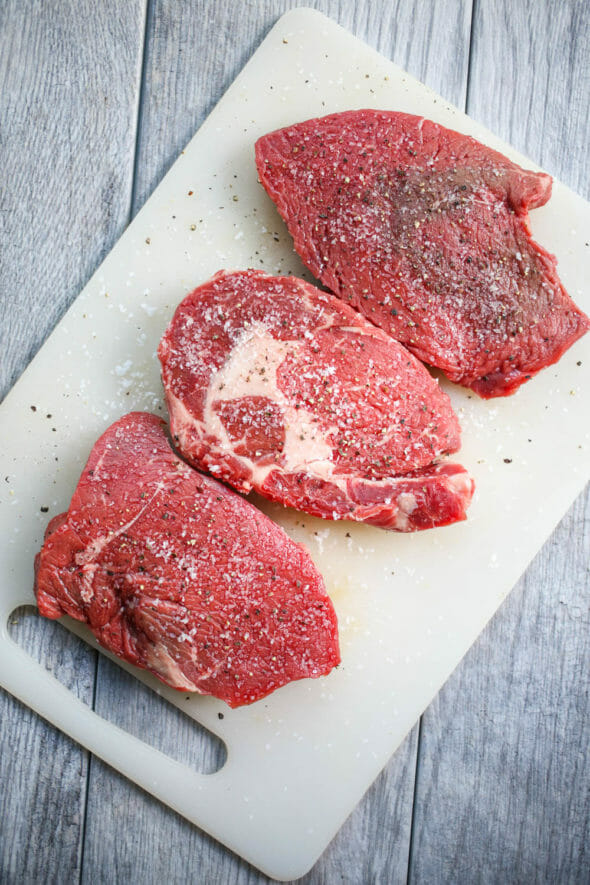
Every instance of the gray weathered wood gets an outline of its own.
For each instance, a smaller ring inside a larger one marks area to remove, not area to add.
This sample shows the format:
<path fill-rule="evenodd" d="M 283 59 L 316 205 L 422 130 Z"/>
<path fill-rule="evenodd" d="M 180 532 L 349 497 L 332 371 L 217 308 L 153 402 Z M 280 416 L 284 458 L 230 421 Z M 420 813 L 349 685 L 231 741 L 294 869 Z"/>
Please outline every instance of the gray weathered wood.
<path fill-rule="evenodd" d="M 588 837 L 590 825 L 590 729 L 588 689 L 590 583 L 587 566 L 590 560 L 590 494 L 582 495 L 424 716 L 420 746 L 411 882 L 587 883 L 590 860 Z"/>
<path fill-rule="evenodd" d="M 0 308 L 0 399 L 23 369 L 123 229 L 129 217 L 143 30 L 143 0 L 128 2 L 25 3 L 11 0 L 0 4 Z M 13 883 L 77 881 L 80 871 L 89 754 L 0 690 L 0 881 Z M 21 617 L 14 629 L 19 642 L 86 702 L 92 703 L 97 654 L 59 626 Z"/>
<path fill-rule="evenodd" d="M 83 876 L 83 883 L 140 882 L 144 885 L 155 885 L 165 878 L 172 882 L 261 883 L 270 881 L 246 863 L 99 761 L 91 758 Z M 413 795 L 417 732 L 416 727 L 340 831 L 311 873 L 299 881 L 304 885 L 338 882 L 405 882 Z M 104 699 L 97 705 L 106 717 L 107 700 L 117 709 L 108 718 L 183 762 L 204 770 L 213 770 L 220 757 L 181 714 L 168 715 L 147 689 L 137 691 L 138 682 L 111 663 L 113 674 L 102 672 L 98 690 Z"/>
<path fill-rule="evenodd" d="M 60 882 L 61 870 L 67 870 L 76 878 L 80 866 L 89 754 L 60 732 L 47 724 L 5 692 L 0 691 L 0 883 Z M 29 653 L 82 700 L 88 704 L 92 704 L 96 653 L 59 624 L 43 620 L 32 609 L 14 612 L 10 626 L 12 635 Z"/>
<path fill-rule="evenodd" d="M 590 699 L 588 694 L 590 583 L 590 493 L 587 488 L 423 718 L 419 757 L 410 881 L 467 883 L 482 882 L 588 882 L 590 856 L 587 838 L 590 826 Z M 588 161 L 590 76 L 587 61 L 590 38 L 590 6 L 576 1 L 558 4 L 513 3 L 507 2 L 479 3 L 474 23 L 468 112 L 589 198 Z"/>
<path fill-rule="evenodd" d="M 301 4 L 292 0 L 262 0 L 256 3 L 237 4 L 231 0 L 189 0 L 183 4 L 154 0 L 152 22 L 146 49 L 146 80 L 142 114 L 142 134 L 138 146 L 135 212 L 141 206 L 280 16 L 291 8 L 303 5 L 320 10 L 456 104 L 463 105 L 467 88 L 471 3 L 466 0 L 446 0 L 442 3 L 402 0 L 388 1 L 315 0 Z"/>
<path fill-rule="evenodd" d="M 2 99 L 0 186 L 0 218 L 2 242 L 0 320 L 0 397 L 4 396 L 94 270 L 110 250 L 128 221 L 132 183 L 143 32 L 144 0 L 98 2 L 89 1 L 30 4 L 12 0 L 0 4 L 0 79 Z"/>
<path fill-rule="evenodd" d="M 137 210 L 208 113 L 218 101 L 277 18 L 293 4 L 277 0 L 252 7 L 231 2 L 200 3 L 155 2 L 150 20 L 135 193 Z M 97 870 L 103 870 L 107 881 L 110 868 L 103 858 L 116 856 L 117 877 L 155 884 L 168 874 L 179 879 L 195 865 L 195 881 L 266 881 L 242 862 L 96 760 L 91 765 L 85 851 L 85 881 L 96 881 Z M 454 2 L 436 6 L 403 2 L 377 5 L 326 2 L 313 4 L 458 103 L 466 94 L 471 5 Z M 331 882 L 335 877 L 350 882 L 372 881 L 405 882 L 410 833 L 417 728 L 305 882 Z M 195 760 L 208 749 L 205 736 L 192 733 L 180 718 L 162 717 L 157 699 L 139 685 L 129 686 L 130 695 L 120 692 L 116 668 L 101 659 L 97 687 L 97 711 L 116 711 L 116 722 L 133 731 L 137 692 L 152 712 L 155 733 L 165 742 L 168 730 L 180 730 Z M 128 827 L 113 826 L 109 808 L 124 808 Z M 433 32 L 445 37 L 447 49 L 442 53 L 427 41 Z M 160 850 L 161 841 L 176 846 L 173 856 Z"/>
<path fill-rule="evenodd" d="M 539 3 L 534 0 L 493 0 L 493 2 L 476 2 L 467 112 L 586 198 L 590 199 L 590 165 L 588 161 L 588 144 L 590 140 L 590 67 L 588 60 L 590 41 L 590 6 L 583 0 L 565 0 L 559 3 Z"/>
<path fill-rule="evenodd" d="M 28 3 L 0 3 L 0 280 L 0 395 L 20 372 L 106 252 L 281 13 L 299 3 L 282 0 L 255 2 L 150 0 L 138 156 L 135 151 L 145 7 L 143 0 Z M 588 583 L 590 507 L 588 495 L 580 499 L 422 720 L 419 754 L 416 727 L 304 883 L 405 882 L 412 830 L 410 879 L 414 882 L 585 882 L 590 859 L 584 838 L 589 829 Z M 312 3 L 460 106 L 467 96 L 469 112 L 588 197 L 587 167 L 590 17 L 584 1 L 476 0 L 473 38 L 470 48 L 471 2 L 430 0 L 318 0 Z M 260 883 L 266 878 L 93 758 L 0 691 L 0 882 L 181 882 Z M 95 699 L 99 712 L 167 752 L 208 771 L 221 762 L 219 747 L 119 668 L 101 658 Z M 95 659 L 85 646 L 53 624 L 40 628 L 26 617 L 14 628 L 22 642 L 88 702 L 92 701 Z"/>

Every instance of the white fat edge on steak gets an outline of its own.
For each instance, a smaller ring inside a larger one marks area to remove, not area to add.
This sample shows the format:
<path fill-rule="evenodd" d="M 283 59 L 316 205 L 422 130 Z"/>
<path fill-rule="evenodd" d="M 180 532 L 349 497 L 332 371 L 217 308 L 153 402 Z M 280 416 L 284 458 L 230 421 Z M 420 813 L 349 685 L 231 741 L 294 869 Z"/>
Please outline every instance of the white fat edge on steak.
<path fill-rule="evenodd" d="M 330 482 L 347 494 L 348 475 L 334 474 L 333 447 L 328 439 L 339 430 L 336 426 L 323 430 L 319 428 L 314 414 L 302 408 L 294 409 L 278 386 L 276 373 L 284 360 L 303 346 L 300 341 L 278 340 L 272 337 L 264 323 L 257 322 L 249 325 L 238 338 L 222 366 L 211 376 L 207 390 L 203 412 L 203 420 L 196 419 L 168 387 L 167 394 L 171 414 L 174 419 L 174 432 L 182 441 L 187 451 L 191 451 L 191 438 L 208 439 L 207 444 L 213 454 L 222 457 L 229 455 L 240 460 L 249 474 L 248 486 L 261 488 L 269 473 L 276 469 L 286 472 L 306 472 Z M 285 441 L 282 453 L 282 463 L 258 464 L 249 457 L 236 455 L 234 446 L 219 415 L 214 409 L 215 404 L 236 399 L 244 396 L 262 396 L 279 405 L 282 411 L 285 429 Z M 403 475 L 382 480 L 364 480 L 368 485 L 380 487 L 384 490 L 382 506 L 392 508 L 392 526 L 401 531 L 407 530 L 411 514 L 419 506 L 415 495 L 409 491 L 396 494 L 396 483 L 405 481 Z M 455 476 L 446 480 L 453 491 L 462 494 L 465 478 L 460 476 L 458 484 Z M 372 330 L 355 327 L 342 327 L 344 331 L 371 335 Z M 222 473 L 222 468 L 214 464 L 206 466 L 212 474 Z M 429 430 L 425 429 L 420 436 L 430 436 Z"/>
<path fill-rule="evenodd" d="M 466 471 L 462 473 L 457 473 L 446 477 L 446 483 L 451 492 L 455 493 L 457 496 L 462 497 L 470 498 L 472 493 L 473 481 L 468 473 Z"/>
<path fill-rule="evenodd" d="M 167 683 L 178 689 L 195 692 L 199 691 L 198 685 L 188 679 L 178 664 L 169 653 L 164 643 L 150 643 L 145 648 L 145 663 L 147 667 L 159 674 L 162 679 Z"/>
<path fill-rule="evenodd" d="M 167 683 L 172 684 L 175 688 L 202 693 L 199 684 L 209 679 L 215 678 L 222 667 L 230 665 L 231 661 L 226 658 L 222 659 L 197 675 L 194 681 L 188 678 L 178 663 L 171 654 L 164 640 L 153 642 L 145 632 L 144 634 L 149 643 L 144 648 L 146 666 L 157 672 Z M 180 644 L 184 644 L 186 655 L 196 669 L 199 665 L 199 659 L 196 635 L 197 630 L 195 626 L 189 633 L 182 633 L 177 637 L 172 633 L 162 630 L 162 636 L 168 635 Z M 152 622 L 157 621 L 156 616 L 151 616 Z M 144 610 L 143 617 L 148 616 Z M 200 618 L 205 617 L 201 612 Z M 160 629 L 156 625 L 156 631 Z"/>
<path fill-rule="evenodd" d="M 388 524 L 388 528 L 403 532 L 408 531 L 411 522 L 410 518 L 413 512 L 420 506 L 415 493 L 407 491 L 396 494 L 394 484 L 408 482 L 407 478 L 400 476 L 388 480 L 376 481 L 366 480 L 367 485 L 375 487 L 381 486 L 385 488 L 389 487 L 389 494 L 384 498 L 382 503 L 373 505 L 383 510 L 387 506 L 391 507 L 391 518 Z M 471 497 L 472 481 L 468 474 L 464 472 L 450 475 L 444 477 L 433 474 L 433 478 L 443 483 L 451 493 L 456 495 L 460 498 Z M 415 479 L 416 484 L 424 485 L 424 477 Z M 356 518 L 351 513 L 351 519 Z"/>
<path fill-rule="evenodd" d="M 407 531 L 410 525 L 410 516 L 416 510 L 419 505 L 415 495 L 410 492 L 403 492 L 396 495 L 394 485 L 397 479 L 393 478 L 392 480 L 386 481 L 373 481 L 367 480 L 365 484 L 373 486 L 386 486 L 387 482 L 390 487 L 389 493 L 384 497 L 382 502 L 376 503 L 372 506 L 380 511 L 388 507 L 391 507 L 391 519 L 387 527 L 401 532 Z M 354 520 L 354 512 L 350 518 Z"/>
<path fill-rule="evenodd" d="M 321 432 L 314 414 L 302 408 L 294 409 L 277 385 L 277 372 L 286 357 L 296 352 L 302 345 L 300 341 L 279 341 L 270 335 L 262 322 L 249 324 L 235 343 L 224 364 L 210 379 L 204 413 L 204 422 L 194 422 L 203 428 L 203 433 L 210 433 L 222 442 L 222 452 L 230 452 L 236 457 L 222 421 L 212 410 L 214 404 L 247 396 L 263 396 L 278 404 L 283 412 L 285 428 L 285 441 L 281 469 L 287 472 L 307 471 L 344 489 L 346 481 L 342 476 L 334 475 L 333 446 L 328 440 L 342 429 L 335 424 Z M 421 448 L 422 440 L 434 440 L 433 459 L 443 455 L 433 421 L 414 437 L 406 452 L 416 451 Z M 368 338 L 381 338 L 384 334 L 380 330 L 360 325 L 340 326 L 338 332 Z M 262 484 L 275 465 L 258 466 L 244 456 L 239 457 L 252 473 L 252 484 Z M 393 427 L 383 434 L 378 444 L 383 445 L 389 440 Z M 336 370 L 332 365 L 325 371 L 333 375 Z M 228 396 L 218 396 L 218 390 L 225 390 Z M 312 341 L 313 335 L 307 331 L 305 337 Z M 402 382 L 398 374 L 395 380 Z M 401 405 L 398 399 L 394 405 Z"/>
<path fill-rule="evenodd" d="M 263 323 L 252 323 L 241 334 L 221 367 L 211 376 L 207 390 L 202 421 L 195 418 L 169 389 L 168 394 L 175 423 L 174 433 L 190 444 L 190 438 L 195 433 L 200 438 L 207 436 L 216 438 L 215 453 L 221 456 L 229 455 L 240 460 L 249 472 L 252 486 L 262 486 L 270 472 L 277 469 L 287 472 L 309 472 L 326 480 L 333 480 L 333 448 L 330 437 L 337 432 L 337 427 L 321 428 L 314 414 L 303 408 L 294 409 L 277 384 L 277 373 L 284 360 L 302 347 L 300 341 L 283 341 L 274 339 Z M 234 446 L 219 415 L 213 407 L 217 404 L 247 396 L 258 396 L 266 398 L 280 407 L 283 415 L 285 434 L 281 463 L 258 465 L 251 457 L 235 455 Z M 221 471 L 213 465 L 208 468 L 212 473 Z"/>
<path fill-rule="evenodd" d="M 399 518 L 405 517 L 407 522 L 407 517 L 411 515 L 417 507 L 418 505 L 415 495 L 412 493 L 404 492 L 397 497 L 396 502 L 399 508 L 400 512 Z"/>

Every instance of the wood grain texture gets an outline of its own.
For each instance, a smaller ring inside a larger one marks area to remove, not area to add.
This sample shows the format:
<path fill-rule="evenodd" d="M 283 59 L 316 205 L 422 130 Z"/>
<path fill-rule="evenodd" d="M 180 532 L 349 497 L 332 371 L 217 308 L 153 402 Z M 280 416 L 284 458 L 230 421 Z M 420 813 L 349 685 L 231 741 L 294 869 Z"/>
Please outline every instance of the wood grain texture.
<path fill-rule="evenodd" d="M 282 12 L 300 4 L 286 0 L 150 1 L 146 31 L 144 0 L 31 3 L 10 0 L 0 5 L 0 249 L 0 347 L 0 395 L 20 372 L 77 292 Z M 422 720 L 419 749 L 416 727 L 303 883 L 400 883 L 409 876 L 411 882 L 586 882 L 590 859 L 585 839 L 589 829 L 588 571 L 590 535 L 590 500 L 587 492 L 576 504 Z M 317 0 L 311 3 L 434 88 L 505 138 L 586 196 L 590 196 L 587 169 L 590 13 L 584 1 L 476 0 L 470 52 L 471 2 L 406 0 Z M 170 882 L 261 883 L 269 880 L 97 760 L 0 691 L 0 882 Z M 136 681 L 101 656 L 96 687 L 97 711 L 173 755 L 211 771 L 222 760 L 219 746 Z M 75 638 L 59 639 L 25 619 L 17 628 L 20 642 L 36 653 L 88 702 L 92 701 L 95 656 Z M 139 83 L 144 33 L 147 37 L 143 89 Z M 141 131 L 135 156 L 137 112 Z"/>
<path fill-rule="evenodd" d="M 296 4 L 278 1 L 237 5 L 228 0 L 214 4 L 198 0 L 190 3 L 154 2 L 149 19 L 134 210 L 138 209 L 281 14 Z M 109 858 L 115 855 L 117 875 L 122 879 L 156 884 L 168 873 L 175 882 L 194 869 L 194 881 L 239 882 L 265 882 L 266 878 L 93 758 L 91 767 L 84 858 L 84 881 L 107 881 L 111 870 Z M 451 101 L 462 102 L 466 94 L 471 5 L 455 2 L 439 5 L 407 2 L 371 4 L 320 2 L 312 4 L 445 94 Z M 304 882 L 405 882 L 410 838 L 417 727 Z M 118 725 L 133 731 L 135 719 L 135 694 L 142 691 L 160 742 L 171 746 L 169 735 L 180 731 L 195 760 L 208 751 L 206 735 L 191 734 L 191 726 L 177 714 L 162 716 L 159 701 L 139 686 L 130 689 L 130 696 L 121 693 L 117 669 L 100 658 L 97 688 L 97 712 L 114 711 Z M 125 808 L 127 835 L 110 821 L 109 808 Z M 436 32 L 447 48 L 442 54 L 426 41 Z M 174 851 L 162 852 L 162 844 L 175 845 Z"/>
<path fill-rule="evenodd" d="M 387 883 L 391 885 L 401 885 L 407 881 L 407 872 L 412 818 L 411 813 L 413 801 L 418 732 L 417 725 L 400 747 L 309 874 L 298 881 L 303 885 L 331 885 L 336 882 L 352 885 L 359 883 Z"/>
<path fill-rule="evenodd" d="M 587 573 L 590 559 L 590 494 L 582 495 L 424 716 L 421 740 L 412 862 L 413 882 L 586 883 L 590 864 L 590 850 L 587 839 L 590 825 L 590 726 L 588 688 L 590 586 Z"/>
<path fill-rule="evenodd" d="M 129 217 L 143 30 L 143 1 L 28 3 L 10 0 L 0 5 L 0 282 L 0 399 L 6 393 L 125 226 Z M 18 883 L 78 881 L 81 861 L 89 754 L 0 690 L 0 882 Z M 18 640 L 88 704 L 92 702 L 97 654 L 59 626 L 24 617 L 18 625 Z"/>
<path fill-rule="evenodd" d="M 81 859 L 89 753 L 56 729 L 46 724 L 34 713 L 0 689 L 0 883 L 59 882 L 62 870 L 68 870 L 73 878 L 77 878 Z M 10 632 L 16 641 L 79 698 L 88 704 L 92 703 L 96 656 L 96 652 L 60 625 L 43 619 L 33 610 L 18 610 L 11 617 Z"/>
<path fill-rule="evenodd" d="M 590 867 L 590 852 L 587 841 L 590 822 L 590 699 L 588 695 L 590 583 L 590 492 L 586 489 L 423 718 L 418 767 L 411 865 L 411 882 L 586 883 Z M 590 192 L 587 161 L 589 80 L 587 58 L 590 35 L 590 6 L 576 1 L 554 5 L 499 2 L 477 4 L 473 30 L 472 61 L 468 95 L 468 112 L 589 198 Z"/>
<path fill-rule="evenodd" d="M 0 399 L 4 396 L 121 233 L 129 219 L 143 35 L 144 0 L 96 2 L 92 0 L 24 3 L 18 0 L 0 3 L 0 81 L 2 88 L 0 131 L 2 162 L 0 166 L 0 240 L 3 248 L 0 264 Z"/>
<path fill-rule="evenodd" d="M 91 762 L 82 883 L 140 882 L 144 885 L 155 885 L 167 879 L 172 882 L 262 885 L 270 880 L 206 835 L 93 757 Z M 406 882 L 408 849 L 414 781 L 417 727 L 406 740 L 336 836 L 318 863 L 309 874 L 298 881 L 303 885 L 328 885 L 336 881 L 344 883 L 375 882 L 400 883 Z M 152 736 L 159 733 L 157 744 L 165 751 L 188 764 L 204 758 L 202 737 L 194 732 L 193 723 L 183 722 L 181 715 L 163 718 L 161 704 L 149 704 L 153 693 L 146 691 L 146 707 L 140 718 L 149 723 Z M 124 699 L 134 694 L 137 681 L 123 673 L 130 684 L 122 686 L 120 714 L 112 719 L 147 740 L 145 730 L 131 727 L 133 719 L 125 707 Z M 114 678 L 107 692 L 102 674 L 102 695 L 114 701 Z M 209 750 L 209 760 L 215 764 L 219 758 Z M 123 672 L 112 664 L 116 679 Z"/>
<path fill-rule="evenodd" d="M 334 0 L 310 0 L 304 4 L 287 0 L 252 0 L 237 4 L 231 0 L 189 0 L 182 5 L 170 0 L 154 0 L 146 49 L 146 78 L 138 150 L 135 212 L 140 207 L 281 15 L 290 9 L 303 5 L 320 10 L 456 104 L 463 104 L 466 95 L 471 13 L 471 3 L 458 0 L 425 3 L 418 0 L 370 1 Z"/>
<path fill-rule="evenodd" d="M 588 161 L 588 144 L 590 140 L 590 67 L 588 60 L 590 41 L 590 5 L 584 0 L 566 0 L 557 4 L 539 3 L 534 0 L 480 2 L 476 0 L 467 112 L 587 199 L 590 198 L 590 167 Z"/>

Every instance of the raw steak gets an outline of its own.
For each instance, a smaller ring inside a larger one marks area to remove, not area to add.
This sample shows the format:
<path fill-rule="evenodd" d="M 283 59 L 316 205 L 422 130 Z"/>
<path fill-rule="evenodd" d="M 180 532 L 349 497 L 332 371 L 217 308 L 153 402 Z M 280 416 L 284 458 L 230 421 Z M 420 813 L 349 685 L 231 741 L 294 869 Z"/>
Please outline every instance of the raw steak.
<path fill-rule="evenodd" d="M 286 221 L 299 255 L 328 288 L 409 348 L 420 359 L 443 370 L 449 378 L 487 397 L 509 394 L 545 366 L 555 362 L 589 327 L 590 321 L 573 303 L 556 274 L 556 259 L 531 239 L 527 210 L 545 204 L 551 195 L 551 177 L 525 170 L 477 141 L 419 117 L 393 112 L 364 110 L 340 113 L 294 125 L 262 137 L 256 144 L 256 160 L 260 179 Z"/>
<path fill-rule="evenodd" d="M 36 593 L 40 613 L 54 619 L 66 614 L 88 624 L 102 645 L 133 665 L 148 669 L 166 683 L 179 690 L 214 695 L 233 707 L 256 701 L 290 680 L 327 674 L 339 661 L 336 617 L 321 578 L 306 551 L 244 499 L 185 464 L 170 448 L 161 419 L 146 413 L 131 413 L 110 427 L 95 445 L 67 512 L 51 522 L 36 564 Z"/>
<path fill-rule="evenodd" d="M 271 277 L 257 270 L 232 273 L 222 272 L 187 296 L 178 308 L 159 346 L 172 432 L 179 449 L 188 460 L 246 493 L 253 489 L 268 498 L 324 518 L 362 521 L 403 532 L 443 525 L 464 518 L 474 487 L 464 468 L 438 459 L 459 448 L 459 424 L 448 399 L 425 369 L 407 350 L 335 297 L 293 277 Z"/>

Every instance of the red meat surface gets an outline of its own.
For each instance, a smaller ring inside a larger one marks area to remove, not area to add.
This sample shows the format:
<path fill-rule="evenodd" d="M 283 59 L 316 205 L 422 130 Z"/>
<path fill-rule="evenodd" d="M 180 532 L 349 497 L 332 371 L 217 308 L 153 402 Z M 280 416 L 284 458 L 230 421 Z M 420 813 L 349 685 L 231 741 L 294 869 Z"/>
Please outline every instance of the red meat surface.
<path fill-rule="evenodd" d="M 221 272 L 186 297 L 180 304 L 160 344 L 159 353 L 173 436 L 180 451 L 189 461 L 246 493 L 253 489 L 265 497 L 327 519 L 351 519 L 405 532 L 463 520 L 473 492 L 473 483 L 463 467 L 440 459 L 459 448 L 460 428 L 448 398 L 424 367 L 403 347 L 335 297 L 293 277 L 274 277 L 253 270 L 233 273 Z"/>
<path fill-rule="evenodd" d="M 233 707 L 254 702 L 289 681 L 326 674 L 339 663 L 336 615 L 321 578 L 304 548 L 290 540 L 285 532 L 240 496 L 185 464 L 170 448 L 162 420 L 148 413 L 131 413 L 112 425 L 96 443 L 75 491 L 68 511 L 50 522 L 42 550 L 36 559 L 36 594 L 40 614 L 53 619 L 66 614 L 88 624 L 102 645 L 123 659 L 149 671 L 178 690 L 217 696 Z"/>
<path fill-rule="evenodd" d="M 259 177 L 287 224 L 300 257 L 327 287 L 411 350 L 421 360 L 444 371 L 450 379 L 488 397 L 509 394 L 543 368 L 555 362 L 590 326 L 590 320 L 574 305 L 557 276 L 555 258 L 531 239 L 527 210 L 546 204 L 552 189 L 549 175 L 525 170 L 476 140 L 419 117 L 395 112 L 359 110 L 311 120 L 265 135 L 255 145 Z"/>

